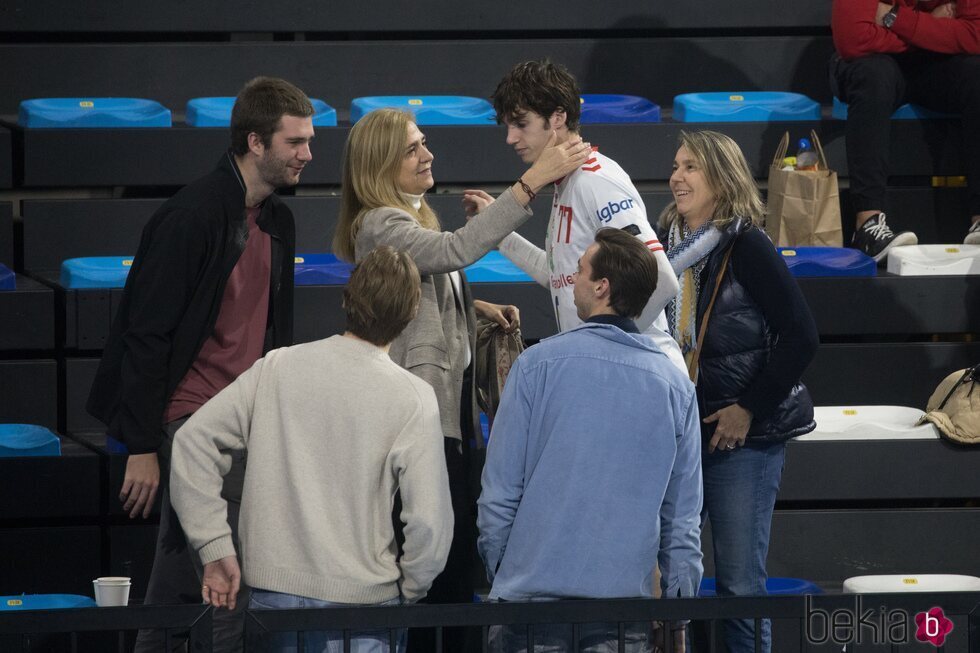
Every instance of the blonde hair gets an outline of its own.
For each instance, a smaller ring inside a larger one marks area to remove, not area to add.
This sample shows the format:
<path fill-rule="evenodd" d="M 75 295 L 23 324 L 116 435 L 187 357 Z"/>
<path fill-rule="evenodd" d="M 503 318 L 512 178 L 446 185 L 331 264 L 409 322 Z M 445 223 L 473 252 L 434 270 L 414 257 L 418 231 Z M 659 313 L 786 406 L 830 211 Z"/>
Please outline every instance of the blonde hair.
<path fill-rule="evenodd" d="M 342 183 L 339 219 L 333 238 L 333 251 L 339 258 L 354 263 L 355 242 L 363 215 L 368 211 L 383 207 L 397 208 L 411 215 L 426 229 L 440 230 L 438 218 L 424 198 L 418 211 L 401 193 L 397 185 L 397 179 L 404 156 L 404 150 L 409 124 L 415 121 L 411 113 L 393 109 L 379 109 L 369 113 L 355 124 L 350 131 L 342 156 Z"/>
<path fill-rule="evenodd" d="M 759 190 L 753 178 L 743 152 L 735 141 L 722 133 L 707 130 L 695 132 L 680 131 L 678 147 L 686 147 L 703 173 L 707 184 L 716 197 L 716 206 L 710 221 L 719 229 L 726 227 L 734 218 L 741 217 L 759 226 L 764 221 L 765 209 Z M 676 202 L 671 202 L 659 215 L 660 228 L 668 228 L 682 219 L 676 208 Z"/>

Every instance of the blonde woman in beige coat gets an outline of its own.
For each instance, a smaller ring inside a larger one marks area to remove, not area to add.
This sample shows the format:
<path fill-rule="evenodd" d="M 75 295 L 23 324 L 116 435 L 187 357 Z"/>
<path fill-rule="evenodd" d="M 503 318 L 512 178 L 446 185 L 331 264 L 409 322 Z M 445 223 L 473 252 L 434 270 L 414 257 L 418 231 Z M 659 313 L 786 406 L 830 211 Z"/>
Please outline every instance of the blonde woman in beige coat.
<path fill-rule="evenodd" d="M 493 320 L 513 329 L 519 318 L 516 307 L 496 305 L 472 299 L 462 269 L 478 260 L 533 215 L 527 205 L 542 188 L 584 164 L 591 148 L 579 138 L 556 146 L 555 138 L 535 164 L 476 217 L 455 232 L 442 231 L 437 217 L 423 194 L 433 186 L 433 156 L 411 113 L 381 108 L 367 115 L 352 127 L 343 156 L 341 213 L 332 248 L 339 257 L 354 263 L 380 244 L 410 253 L 422 276 L 422 297 L 417 317 L 392 344 L 390 355 L 394 361 L 431 384 L 438 398 L 456 521 L 453 548 L 445 571 L 436 581 L 429 595 L 431 602 L 471 601 L 471 560 L 475 563 L 475 496 L 469 496 L 463 447 L 478 429 L 471 387 L 464 388 L 464 372 L 472 360 L 476 315 Z M 464 396 L 469 405 L 461 411 Z"/>

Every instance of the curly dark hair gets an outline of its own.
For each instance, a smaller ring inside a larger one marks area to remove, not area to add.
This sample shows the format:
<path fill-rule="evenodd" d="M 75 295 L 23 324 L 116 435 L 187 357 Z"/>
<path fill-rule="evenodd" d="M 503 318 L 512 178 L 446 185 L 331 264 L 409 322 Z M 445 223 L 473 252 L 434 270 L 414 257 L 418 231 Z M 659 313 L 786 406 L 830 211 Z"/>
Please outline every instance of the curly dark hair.
<path fill-rule="evenodd" d="M 563 110 L 566 116 L 566 125 L 570 131 L 577 131 L 581 112 L 581 99 L 578 86 L 574 78 L 565 67 L 545 59 L 538 61 L 529 61 L 517 64 L 499 83 L 491 98 L 495 109 L 498 125 L 506 121 L 517 122 L 525 111 L 533 111 L 547 120 L 558 110 Z"/>

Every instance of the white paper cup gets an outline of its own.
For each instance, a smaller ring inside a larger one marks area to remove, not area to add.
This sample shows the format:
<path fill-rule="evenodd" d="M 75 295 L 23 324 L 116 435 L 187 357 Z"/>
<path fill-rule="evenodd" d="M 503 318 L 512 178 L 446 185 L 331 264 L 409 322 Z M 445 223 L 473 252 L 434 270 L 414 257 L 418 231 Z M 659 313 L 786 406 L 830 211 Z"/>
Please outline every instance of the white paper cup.
<path fill-rule="evenodd" d="M 93 587 L 96 604 L 100 607 L 112 607 L 127 606 L 128 602 L 131 583 L 130 579 L 125 577 L 103 577 L 93 581 Z"/>

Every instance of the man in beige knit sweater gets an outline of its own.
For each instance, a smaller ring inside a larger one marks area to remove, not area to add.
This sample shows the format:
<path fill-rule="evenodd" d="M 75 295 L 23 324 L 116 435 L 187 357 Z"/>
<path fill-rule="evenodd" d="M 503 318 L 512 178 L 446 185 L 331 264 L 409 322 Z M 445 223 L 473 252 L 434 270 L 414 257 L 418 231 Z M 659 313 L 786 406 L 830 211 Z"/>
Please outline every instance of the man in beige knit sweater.
<path fill-rule="evenodd" d="M 453 525 L 438 409 L 432 387 L 390 361 L 388 346 L 417 312 L 420 292 L 419 272 L 407 254 L 379 246 L 357 266 L 343 295 L 348 327 L 343 335 L 272 351 L 201 408 L 175 435 L 171 479 L 172 500 L 188 538 L 204 566 L 202 596 L 212 606 L 234 608 L 241 575 L 252 589 L 250 608 L 322 607 L 413 602 L 423 597 L 447 560 Z M 228 471 L 232 450 L 248 453 L 239 533 L 241 572 L 221 496 L 222 476 Z M 388 633 L 355 633 L 351 651 L 388 651 Z M 307 633 L 306 650 L 342 650 L 343 638 L 339 632 Z M 405 543 L 398 559 L 391 517 L 396 488 L 401 490 Z M 295 645 L 295 633 L 282 633 L 282 646 Z"/>

